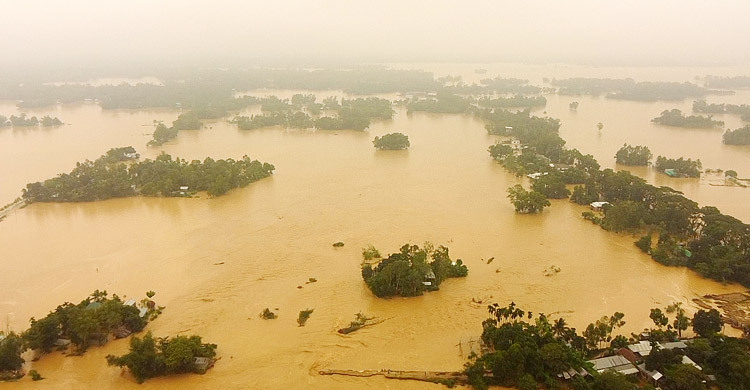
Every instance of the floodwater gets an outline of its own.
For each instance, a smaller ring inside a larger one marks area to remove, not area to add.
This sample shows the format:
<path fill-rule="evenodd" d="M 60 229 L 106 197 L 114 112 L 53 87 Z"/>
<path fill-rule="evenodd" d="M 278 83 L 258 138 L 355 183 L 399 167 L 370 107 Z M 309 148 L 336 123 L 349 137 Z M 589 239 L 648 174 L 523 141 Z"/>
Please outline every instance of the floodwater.
<path fill-rule="evenodd" d="M 371 378 L 322 377 L 314 373 L 321 368 L 362 369 L 458 370 L 464 364 L 457 345 L 462 338 L 479 336 L 486 305 L 472 303 L 472 299 L 504 304 L 514 301 L 527 310 L 558 315 L 580 330 L 603 315 L 625 312 L 626 334 L 649 326 L 648 309 L 683 300 L 694 311 L 689 299 L 703 294 L 742 291 L 742 287 L 709 281 L 686 269 L 661 266 L 633 246 L 634 237 L 609 233 L 579 217 L 584 208 L 560 199 L 539 216 L 516 215 L 506 197 L 506 188 L 520 181 L 490 159 L 485 149 L 498 139 L 485 133 L 482 122 L 463 115 L 410 114 L 400 108 L 392 121 L 374 123 L 368 132 L 290 131 L 274 128 L 242 132 L 223 121 L 210 122 L 205 130 L 181 132 L 176 140 L 159 148 L 145 148 L 152 119 L 173 121 L 176 111 L 104 111 L 93 105 L 55 107 L 52 112 L 70 125 L 48 129 L 0 129 L 0 204 L 15 198 L 24 184 L 70 170 L 78 160 L 95 158 L 111 147 L 133 145 L 146 158 L 165 152 L 188 159 L 240 157 L 244 154 L 276 165 L 275 175 L 215 199 L 130 198 L 79 204 L 35 204 L 12 213 L 0 225 L 0 315 L 12 330 L 23 330 L 30 316 L 42 316 L 62 301 L 78 301 L 97 288 L 136 298 L 153 289 L 158 303 L 168 309 L 147 328 L 158 336 L 195 333 L 219 345 L 219 362 L 206 374 L 153 379 L 139 386 L 119 369 L 105 366 L 104 356 L 126 351 L 126 339 L 91 349 L 82 357 L 65 357 L 55 352 L 30 366 L 47 378 L 33 387 L 152 389 L 166 386 L 271 389 L 326 388 L 438 389 L 438 385 Z M 651 125 L 648 121 L 662 110 L 690 103 L 633 103 L 581 97 L 578 113 L 568 112 L 569 97 L 548 96 L 547 112 L 563 120 L 562 134 L 570 146 L 595 155 L 604 166 L 614 166 L 613 154 L 623 142 L 648 144 L 655 154 L 701 158 L 705 167 L 734 168 L 744 177 L 750 176 L 750 150 L 721 146 L 721 131 L 669 129 Z M 360 277 L 361 248 L 372 243 L 385 254 L 397 250 L 404 242 L 446 244 L 454 258 L 462 258 L 469 267 L 469 277 L 445 281 L 440 291 L 413 298 L 377 299 L 367 289 Z M 665 178 L 645 168 L 635 172 L 660 185 L 671 185 L 702 204 L 711 204 L 750 222 L 750 190 Z M 396 131 L 409 135 L 412 146 L 408 151 L 374 151 L 372 137 Z M 386 321 L 346 336 L 335 333 L 361 311 Z M 307 308 L 315 309 L 305 328 L 296 326 L 297 312 Z M 257 317 L 264 308 L 278 308 L 279 319 L 266 321 Z M 30 378 L 3 387 L 32 387 Z M 561 273 L 545 277 L 543 271 L 554 264 Z M 2 105 L 0 114 L 16 113 L 12 105 Z M 599 121 L 606 123 L 600 136 L 594 124 Z M 330 246 L 337 240 L 346 243 L 342 249 Z M 496 257 L 490 265 L 481 260 Z M 317 283 L 304 284 L 312 276 Z"/>

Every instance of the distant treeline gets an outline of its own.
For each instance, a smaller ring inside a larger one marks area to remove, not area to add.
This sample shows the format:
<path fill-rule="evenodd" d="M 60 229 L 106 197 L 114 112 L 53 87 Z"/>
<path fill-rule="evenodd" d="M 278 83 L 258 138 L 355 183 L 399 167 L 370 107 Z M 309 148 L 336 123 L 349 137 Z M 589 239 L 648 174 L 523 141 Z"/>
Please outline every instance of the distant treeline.
<path fill-rule="evenodd" d="M 0 114 L 0 128 L 9 126 L 18 127 L 31 127 L 40 125 L 43 127 L 59 126 L 64 124 L 59 118 L 46 115 L 40 119 L 35 116 L 29 117 L 24 112 L 19 115 L 11 115 L 9 118 Z"/>
<path fill-rule="evenodd" d="M 743 105 L 725 104 L 717 104 L 715 103 L 709 104 L 704 100 L 700 100 L 693 103 L 693 111 L 701 113 L 727 113 L 739 115 L 743 121 L 750 121 L 750 105 L 742 104 Z"/>
<path fill-rule="evenodd" d="M 323 130 L 364 130 L 369 127 L 371 120 L 376 119 L 383 120 L 392 118 L 394 113 L 390 100 L 373 97 L 339 100 L 335 96 L 324 99 L 322 104 L 317 102 L 315 95 L 306 95 L 296 94 L 290 99 L 280 99 L 274 95 L 260 99 L 262 115 L 242 116 L 236 116 L 232 121 L 242 130 L 250 130 L 272 126 L 282 126 L 288 128 L 315 128 Z"/>
<path fill-rule="evenodd" d="M 637 82 L 631 78 L 619 79 L 575 78 L 559 80 L 552 80 L 551 84 L 559 87 L 559 93 L 563 95 L 591 95 L 595 96 L 604 95 L 609 98 L 625 100 L 646 101 L 669 100 L 683 100 L 687 98 L 701 97 L 710 94 L 726 94 L 726 91 L 713 91 L 688 82 L 681 83 L 675 82 Z"/>
<path fill-rule="evenodd" d="M 750 88 L 750 76 L 738 76 L 730 77 L 712 76 L 710 75 L 705 77 L 705 83 L 706 87 L 711 88 L 733 89 L 734 88 Z"/>
<path fill-rule="evenodd" d="M 22 198 L 28 202 L 80 202 L 141 195 L 146 196 L 184 196 L 192 192 L 207 191 L 210 196 L 220 196 L 234 188 L 243 187 L 253 182 L 271 175 L 274 169 L 273 165 L 253 160 L 246 156 L 239 160 L 214 160 L 207 157 L 203 162 L 195 160 L 189 162 L 163 153 L 154 160 L 149 159 L 129 165 L 122 163 L 111 163 L 112 159 L 109 153 L 96 160 L 77 163 L 76 168 L 70 172 L 42 182 L 29 183 L 23 191 Z"/>
<path fill-rule="evenodd" d="M 723 136 L 723 143 L 729 145 L 750 145 L 750 125 L 745 126 L 745 127 L 733 130 L 728 130 Z"/>

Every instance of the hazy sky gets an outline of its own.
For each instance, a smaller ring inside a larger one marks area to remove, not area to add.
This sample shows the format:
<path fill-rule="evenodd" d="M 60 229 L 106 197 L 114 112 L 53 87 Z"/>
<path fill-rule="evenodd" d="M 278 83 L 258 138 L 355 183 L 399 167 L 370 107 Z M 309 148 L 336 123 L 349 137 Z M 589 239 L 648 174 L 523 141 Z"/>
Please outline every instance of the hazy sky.
<path fill-rule="evenodd" d="M 103 66 L 110 64 L 173 65 L 182 63 L 223 65 L 259 63 L 267 64 L 296 62 L 318 64 L 369 62 L 563 62 L 583 64 L 750 64 L 750 22 L 750 0 L 709 1 L 673 0 L 467 1 L 354 0 L 338 1 L 291 1 L 89 0 L 0 0 L 3 18 L 0 46 L 4 66 L 52 65 Z"/>

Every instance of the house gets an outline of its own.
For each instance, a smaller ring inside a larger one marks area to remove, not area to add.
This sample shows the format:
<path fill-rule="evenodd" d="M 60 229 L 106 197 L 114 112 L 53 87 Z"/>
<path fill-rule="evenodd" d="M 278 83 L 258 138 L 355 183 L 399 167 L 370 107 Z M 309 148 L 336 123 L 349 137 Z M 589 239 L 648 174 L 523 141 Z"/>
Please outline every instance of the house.
<path fill-rule="evenodd" d="M 136 301 L 133 299 L 129 299 L 122 304 L 126 306 L 131 306 L 135 307 L 136 305 Z"/>
<path fill-rule="evenodd" d="M 647 379 L 650 383 L 656 387 L 659 385 L 659 381 L 663 378 L 663 374 L 657 371 L 650 371 L 645 368 L 645 363 L 640 363 L 637 367 L 642 376 Z"/>
<path fill-rule="evenodd" d="M 596 201 L 598 202 L 593 202 L 590 204 L 590 208 L 595 211 L 603 211 L 605 206 L 606 206 L 610 205 L 610 203 L 605 201 Z"/>
<path fill-rule="evenodd" d="M 538 173 L 532 173 L 527 175 L 528 178 L 534 180 L 532 179 L 537 179 L 542 176 L 549 174 L 546 172 L 541 173 L 537 172 Z"/>
<path fill-rule="evenodd" d="M 642 359 L 644 357 L 649 355 L 652 349 L 651 341 L 644 340 L 639 342 L 635 344 L 628 345 L 627 348 L 632 351 L 638 360 Z"/>
<path fill-rule="evenodd" d="M 431 268 L 424 277 L 424 279 L 422 283 L 424 286 L 432 286 L 435 284 L 436 276 L 433 270 Z"/>
<path fill-rule="evenodd" d="M 112 331 L 113 336 L 118 339 L 128 337 L 133 332 L 124 325 L 121 325 L 121 326 Z"/>
<path fill-rule="evenodd" d="M 510 143 L 512 149 L 516 150 L 520 150 L 522 148 L 521 141 L 517 139 L 513 139 Z"/>
<path fill-rule="evenodd" d="M 180 185 L 179 190 L 180 195 L 185 195 L 189 189 L 189 186 L 181 186 Z"/>
<path fill-rule="evenodd" d="M 599 373 L 606 371 L 612 371 L 626 375 L 636 374 L 639 372 L 638 368 L 624 357 L 620 355 L 615 355 L 587 361 L 593 365 L 595 370 Z"/>
<path fill-rule="evenodd" d="M 569 169 L 573 168 L 573 166 L 568 164 L 552 164 L 552 167 L 557 170 L 560 171 L 566 171 Z"/>
<path fill-rule="evenodd" d="M 513 131 L 513 127 L 509 126 L 505 126 L 504 129 L 506 134 L 511 134 Z"/>
<path fill-rule="evenodd" d="M 148 309 L 146 308 L 140 308 L 139 311 L 139 316 L 140 318 L 144 318 L 146 315 L 148 311 Z"/>
<path fill-rule="evenodd" d="M 665 169 L 664 172 L 667 175 L 671 177 L 677 177 L 680 175 L 674 170 L 676 169 Z"/>
<path fill-rule="evenodd" d="M 203 357 L 195 357 L 194 360 L 194 366 L 196 371 L 200 373 L 205 373 L 206 370 L 213 366 L 215 360 L 211 358 Z"/>
<path fill-rule="evenodd" d="M 135 152 L 131 152 L 133 153 L 124 153 L 124 157 L 127 159 L 138 159 L 140 156 L 141 155 Z"/>

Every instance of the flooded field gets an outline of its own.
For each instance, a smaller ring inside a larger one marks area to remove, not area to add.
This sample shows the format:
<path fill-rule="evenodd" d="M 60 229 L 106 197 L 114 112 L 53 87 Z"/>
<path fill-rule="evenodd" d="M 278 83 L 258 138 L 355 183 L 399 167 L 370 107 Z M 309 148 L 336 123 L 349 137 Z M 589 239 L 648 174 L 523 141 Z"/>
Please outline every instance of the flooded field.
<path fill-rule="evenodd" d="M 457 345 L 462 338 L 479 336 L 487 308 L 473 301 L 508 303 L 511 299 L 527 310 L 562 316 L 578 330 L 602 316 L 624 311 L 627 334 L 649 325 L 648 309 L 681 300 L 694 312 L 691 299 L 703 294 L 743 291 L 740 285 L 725 285 L 703 278 L 688 269 L 661 266 L 635 248 L 632 236 L 609 233 L 579 217 L 585 208 L 560 199 L 539 216 L 517 215 L 506 198 L 506 188 L 521 181 L 492 161 L 485 149 L 498 139 L 486 133 L 482 122 L 468 116 L 412 113 L 399 108 L 392 121 L 374 123 L 367 132 L 287 130 L 272 128 L 242 132 L 224 120 L 209 122 L 204 130 L 181 131 L 177 139 L 159 148 L 146 148 L 154 120 L 172 121 L 177 111 L 106 111 L 93 104 L 27 112 L 34 115 L 53 114 L 71 125 L 56 128 L 0 129 L 0 205 L 13 200 L 25 184 L 71 170 L 79 160 L 96 158 L 111 147 L 132 145 L 147 159 L 164 152 L 187 159 L 250 157 L 275 164 L 274 176 L 215 199 L 130 198 L 79 204 L 36 204 L 12 213 L 0 225 L 0 314 L 13 330 L 23 330 L 30 316 L 41 316 L 64 300 L 78 301 L 97 288 L 138 298 L 147 290 L 157 291 L 156 301 L 168 309 L 147 328 L 157 335 L 197 333 L 218 346 L 219 362 L 206 374 L 152 379 L 140 386 L 119 369 L 107 367 L 103 356 L 125 352 L 128 341 L 120 340 L 88 351 L 83 357 L 65 357 L 56 352 L 32 364 L 46 379 L 40 387 L 152 389 L 171 385 L 186 388 L 366 388 L 423 389 L 440 387 L 424 383 L 315 375 L 318 369 L 458 370 L 464 364 Z M 741 177 L 750 177 L 750 148 L 723 146 L 720 130 L 690 130 L 652 125 L 649 120 L 665 109 L 678 108 L 689 112 L 692 101 L 644 103 L 551 95 L 543 111 L 562 120 L 561 135 L 570 146 L 594 155 L 604 167 L 615 167 L 613 154 L 624 143 L 648 145 L 655 155 L 700 158 L 705 168 L 735 169 Z M 361 248 L 372 243 L 384 254 L 396 251 L 403 243 L 428 241 L 449 246 L 453 258 L 462 258 L 469 268 L 469 277 L 444 281 L 440 291 L 413 298 L 377 299 L 368 291 L 360 275 Z M 725 212 L 750 223 L 750 189 L 712 186 L 701 180 L 667 178 L 646 167 L 632 170 L 655 184 L 674 187 L 702 205 L 715 205 Z M 372 137 L 396 131 L 408 134 L 412 147 L 407 151 L 374 151 Z M 386 321 L 346 336 L 335 333 L 360 311 Z M 711 97 L 709 101 L 750 103 L 749 92 Z M 264 322 L 257 316 L 265 307 L 278 308 L 279 319 Z M 309 308 L 315 309 L 305 328 L 295 324 L 298 311 Z M 0 104 L 0 115 L 17 113 L 12 103 Z M 731 129 L 741 125 L 736 116 L 721 117 Z M 31 379 L 2 387 L 32 388 Z M 581 102 L 577 113 L 567 109 L 572 99 Z M 562 271 L 547 277 L 543 271 L 553 265 Z M 330 246 L 337 240 L 346 243 L 342 249 Z M 600 134 L 595 125 L 600 120 L 606 125 Z M 319 282 L 304 284 L 312 276 Z M 491 265 L 481 261 L 494 256 Z"/>

